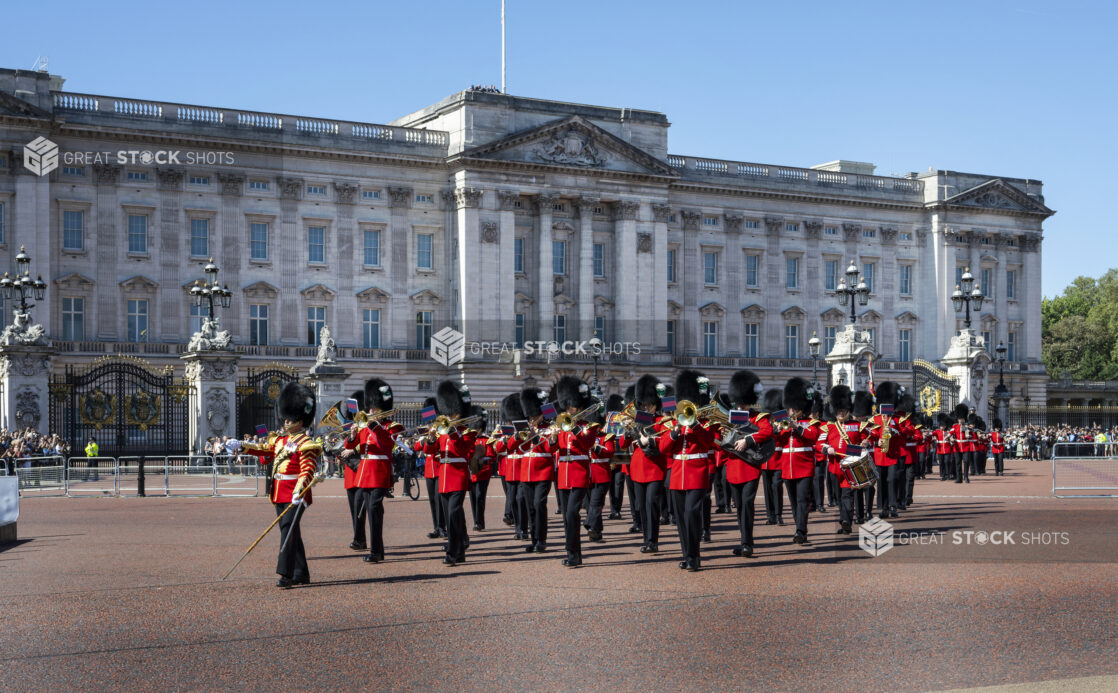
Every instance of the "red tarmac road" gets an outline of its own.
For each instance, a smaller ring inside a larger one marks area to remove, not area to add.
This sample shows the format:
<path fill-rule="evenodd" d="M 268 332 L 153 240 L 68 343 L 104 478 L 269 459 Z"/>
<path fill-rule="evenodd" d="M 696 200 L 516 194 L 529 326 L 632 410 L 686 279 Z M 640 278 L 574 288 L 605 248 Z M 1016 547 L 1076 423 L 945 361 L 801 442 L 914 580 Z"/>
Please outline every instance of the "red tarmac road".
<path fill-rule="evenodd" d="M 1054 500 L 1047 463 L 1014 462 L 1007 477 L 980 476 L 968 485 L 918 481 L 916 504 L 894 522 L 895 548 L 876 558 L 858 548 L 858 536 L 835 537 L 835 510 L 811 516 L 811 546 L 794 546 L 791 527 L 758 526 L 757 556 L 749 560 L 731 556 L 737 535 L 730 515 L 715 515 L 714 542 L 703 545 L 703 571 L 681 572 L 674 527 L 664 527 L 660 555 L 643 556 L 626 520 L 607 521 L 605 543 L 584 545 L 584 567 L 564 569 L 560 518 L 551 515 L 549 553 L 528 555 L 500 521 L 503 501 L 497 480 L 490 489 L 487 533 L 474 533 L 466 562 L 453 569 L 441 565 L 440 541 L 428 540 L 428 503 L 398 498 L 386 503 L 387 562 L 367 565 L 350 549 L 347 506 L 339 480 L 319 486 L 303 527 L 314 582 L 288 591 L 273 587 L 278 534 L 269 535 L 226 582 L 220 577 L 275 515 L 266 500 L 221 498 L 30 498 L 21 502 L 20 542 L 0 552 L 4 627 L 0 642 L 0 687 L 9 690 L 305 689 L 452 690 L 931 690 L 1057 680 L 1050 690 L 1116 690 L 1118 678 L 1072 679 L 1118 675 L 1118 542 L 1114 530 L 1118 500 Z M 1014 544 L 995 541 L 1014 531 Z"/>

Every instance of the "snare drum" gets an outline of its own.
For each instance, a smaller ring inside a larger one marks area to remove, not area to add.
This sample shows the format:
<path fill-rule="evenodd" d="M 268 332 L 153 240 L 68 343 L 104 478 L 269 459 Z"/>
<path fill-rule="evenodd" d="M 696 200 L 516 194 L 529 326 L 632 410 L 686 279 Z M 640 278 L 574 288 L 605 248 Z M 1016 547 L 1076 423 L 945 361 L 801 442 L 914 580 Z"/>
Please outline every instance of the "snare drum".
<path fill-rule="evenodd" d="M 846 456 L 840 464 L 842 472 L 851 488 L 859 489 L 876 484 L 877 478 L 873 466 L 871 453 L 867 451 L 860 456 Z"/>

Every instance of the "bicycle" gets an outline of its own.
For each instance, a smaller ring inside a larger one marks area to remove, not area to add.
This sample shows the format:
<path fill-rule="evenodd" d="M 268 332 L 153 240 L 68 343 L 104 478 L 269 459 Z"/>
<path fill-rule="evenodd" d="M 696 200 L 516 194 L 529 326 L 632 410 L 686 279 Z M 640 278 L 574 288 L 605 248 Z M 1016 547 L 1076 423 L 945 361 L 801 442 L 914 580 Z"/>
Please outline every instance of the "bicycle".
<path fill-rule="evenodd" d="M 417 457 L 398 448 L 393 454 L 393 477 L 392 482 L 394 487 L 397 480 L 403 479 L 403 493 L 412 500 L 417 502 L 420 498 L 422 485 L 422 474 L 418 472 L 420 466 Z"/>

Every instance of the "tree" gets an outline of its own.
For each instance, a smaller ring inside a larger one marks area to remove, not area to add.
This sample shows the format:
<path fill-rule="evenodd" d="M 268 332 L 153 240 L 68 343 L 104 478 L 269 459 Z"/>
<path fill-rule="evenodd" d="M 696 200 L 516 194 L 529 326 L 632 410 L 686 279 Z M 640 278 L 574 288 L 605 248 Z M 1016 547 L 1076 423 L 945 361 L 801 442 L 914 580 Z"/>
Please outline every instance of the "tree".
<path fill-rule="evenodd" d="M 1079 277 L 1068 286 L 1062 295 L 1042 301 L 1042 358 L 1050 375 L 1055 378 L 1066 376 L 1076 379 L 1118 379 L 1118 270 L 1112 269 L 1097 280 L 1087 277 Z"/>

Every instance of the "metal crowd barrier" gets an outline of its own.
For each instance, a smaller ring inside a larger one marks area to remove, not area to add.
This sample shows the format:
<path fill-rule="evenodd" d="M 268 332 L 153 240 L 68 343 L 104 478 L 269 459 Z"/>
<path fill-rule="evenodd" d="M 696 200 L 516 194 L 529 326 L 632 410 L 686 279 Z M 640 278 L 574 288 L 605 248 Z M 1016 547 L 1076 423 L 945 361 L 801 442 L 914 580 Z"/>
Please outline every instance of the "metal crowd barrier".
<path fill-rule="evenodd" d="M 82 496 L 118 496 L 118 484 L 119 478 L 116 459 L 111 457 L 71 457 L 65 463 L 65 495 L 69 497 Z"/>
<path fill-rule="evenodd" d="M 1118 497 L 1118 457 L 1110 444 L 1089 442 L 1058 442 L 1053 445 L 1052 454 L 1052 492 L 1055 497 Z"/>
<path fill-rule="evenodd" d="M 255 457 L 247 455 L 184 455 L 163 456 L 75 457 L 65 459 L 60 456 L 23 458 L 15 462 L 21 496 L 27 497 L 52 496 L 87 497 L 180 496 L 185 497 L 256 497 L 262 494 L 264 469 Z"/>
<path fill-rule="evenodd" d="M 60 456 L 22 458 L 13 461 L 18 482 L 19 491 L 21 496 L 61 496 L 66 494 L 65 481 L 65 468 L 64 459 Z"/>

